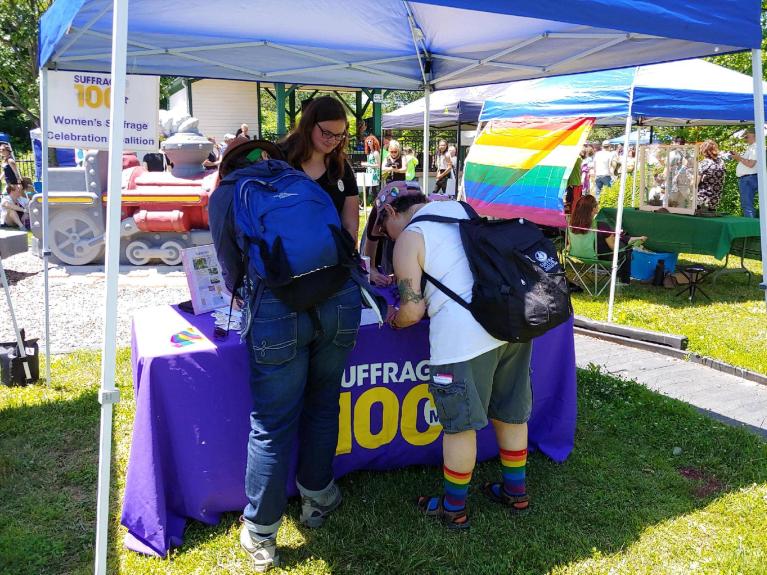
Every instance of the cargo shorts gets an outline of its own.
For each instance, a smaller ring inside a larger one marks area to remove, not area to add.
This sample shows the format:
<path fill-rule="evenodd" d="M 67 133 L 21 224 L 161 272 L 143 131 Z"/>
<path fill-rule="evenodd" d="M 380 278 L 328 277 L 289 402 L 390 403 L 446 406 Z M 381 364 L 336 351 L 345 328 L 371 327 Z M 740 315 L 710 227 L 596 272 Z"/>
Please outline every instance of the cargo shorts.
<path fill-rule="evenodd" d="M 532 343 L 507 343 L 467 361 L 451 364 L 429 366 L 430 378 L 429 389 L 433 397 L 439 420 L 447 434 L 471 430 L 479 430 L 488 425 L 488 418 L 511 424 L 521 424 L 528 421 L 532 410 L 532 391 L 530 377 L 530 367 Z"/>

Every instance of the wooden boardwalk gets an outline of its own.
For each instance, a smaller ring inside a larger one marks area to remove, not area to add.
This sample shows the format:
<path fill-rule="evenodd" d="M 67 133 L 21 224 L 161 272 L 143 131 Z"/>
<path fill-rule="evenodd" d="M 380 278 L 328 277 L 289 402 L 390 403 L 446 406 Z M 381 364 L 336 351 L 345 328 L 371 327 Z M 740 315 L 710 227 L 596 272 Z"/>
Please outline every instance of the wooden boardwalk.
<path fill-rule="evenodd" d="M 601 366 L 605 372 L 626 379 L 635 380 L 650 389 L 664 395 L 690 404 L 712 417 L 729 424 L 746 428 L 767 438 L 767 386 L 753 382 L 698 364 L 652 352 L 582 335 L 575 335 L 576 362 L 579 367 L 584 368 L 591 364 Z"/>

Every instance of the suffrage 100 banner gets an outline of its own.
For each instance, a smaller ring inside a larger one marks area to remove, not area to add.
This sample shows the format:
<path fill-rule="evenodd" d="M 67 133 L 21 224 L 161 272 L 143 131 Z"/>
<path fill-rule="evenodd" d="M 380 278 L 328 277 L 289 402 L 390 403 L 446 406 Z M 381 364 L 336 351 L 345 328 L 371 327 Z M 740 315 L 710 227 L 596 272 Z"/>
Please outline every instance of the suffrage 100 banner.
<path fill-rule="evenodd" d="M 111 74 L 81 72 L 48 71 L 49 104 L 48 117 L 48 140 L 51 147 L 61 148 L 108 149 L 109 142 L 111 90 Z M 128 75 L 126 81 L 124 136 L 124 146 L 127 151 L 149 150 L 156 151 L 159 146 L 158 118 L 159 114 L 159 78 L 152 76 L 136 76 Z"/>

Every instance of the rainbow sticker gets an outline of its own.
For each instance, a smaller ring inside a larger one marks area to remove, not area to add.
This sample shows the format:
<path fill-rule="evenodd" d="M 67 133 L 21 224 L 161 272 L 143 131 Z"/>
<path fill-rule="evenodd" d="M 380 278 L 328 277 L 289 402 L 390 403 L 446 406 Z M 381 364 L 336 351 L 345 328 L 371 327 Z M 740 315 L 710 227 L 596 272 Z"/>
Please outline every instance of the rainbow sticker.
<path fill-rule="evenodd" d="M 190 345 L 203 339 L 203 336 L 193 327 L 188 327 L 188 328 L 172 335 L 170 339 L 171 344 L 175 347 L 181 347 Z"/>

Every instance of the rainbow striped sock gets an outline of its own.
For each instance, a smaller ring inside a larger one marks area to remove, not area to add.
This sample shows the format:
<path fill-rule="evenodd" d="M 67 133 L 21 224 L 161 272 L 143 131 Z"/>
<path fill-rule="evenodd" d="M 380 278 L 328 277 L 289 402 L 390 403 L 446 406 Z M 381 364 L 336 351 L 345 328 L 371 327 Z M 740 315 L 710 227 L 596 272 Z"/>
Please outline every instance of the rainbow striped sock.
<path fill-rule="evenodd" d="M 459 511 L 465 508 L 469 485 L 473 472 L 463 473 L 456 472 L 443 465 L 444 485 L 445 494 L 444 497 L 444 508 L 449 511 Z"/>
<path fill-rule="evenodd" d="M 506 450 L 500 449 L 500 456 L 503 478 L 503 489 L 507 495 L 516 497 L 526 495 L 526 490 L 525 480 L 526 470 L 527 449 L 516 451 Z"/>

